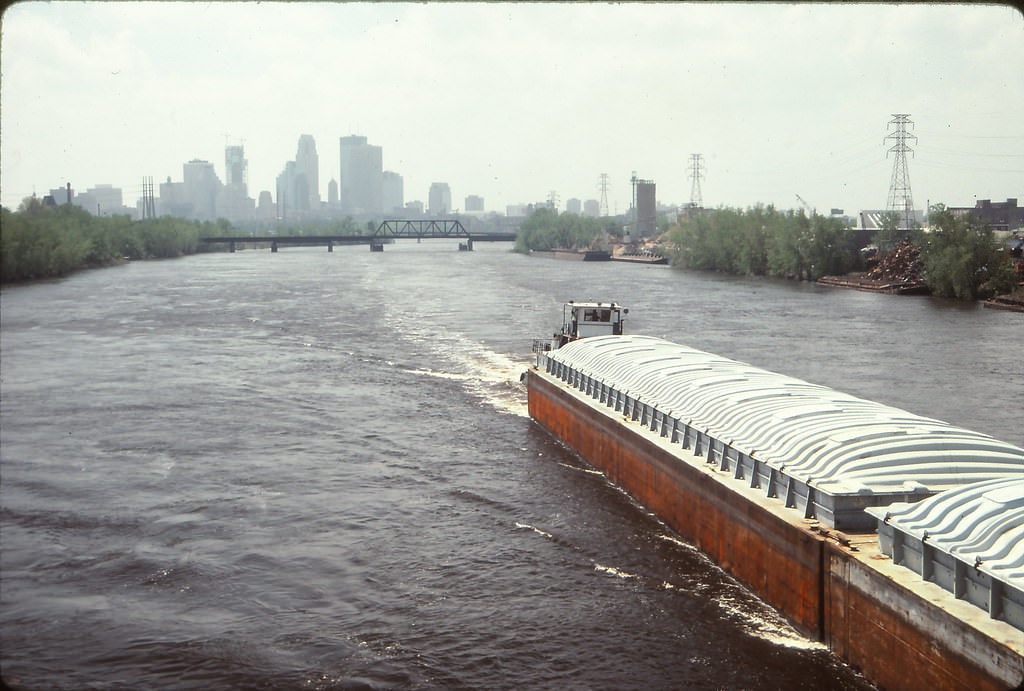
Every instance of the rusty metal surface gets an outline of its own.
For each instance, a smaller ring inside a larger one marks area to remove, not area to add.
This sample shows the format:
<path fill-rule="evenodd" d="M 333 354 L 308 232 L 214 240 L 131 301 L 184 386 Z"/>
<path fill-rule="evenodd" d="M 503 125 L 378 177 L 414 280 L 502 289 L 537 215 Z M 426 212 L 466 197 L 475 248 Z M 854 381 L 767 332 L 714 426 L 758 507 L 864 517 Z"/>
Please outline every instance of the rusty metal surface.
<path fill-rule="evenodd" d="M 1024 641 L 1013 643 L 1014 629 L 999 621 L 987 628 L 973 619 L 966 602 L 938 603 L 942 593 L 924 593 L 900 579 L 899 569 L 875 550 L 864 551 L 865 535 L 839 544 L 812 530 L 754 490 L 738 489 L 711 466 L 687 461 L 673 446 L 635 422 L 612 413 L 539 371 L 529 371 L 527 380 L 531 416 L 745 584 L 786 616 L 807 635 L 825 642 L 836 654 L 860 669 L 871 679 L 889 689 L 1010 689 L 1024 682 Z"/>

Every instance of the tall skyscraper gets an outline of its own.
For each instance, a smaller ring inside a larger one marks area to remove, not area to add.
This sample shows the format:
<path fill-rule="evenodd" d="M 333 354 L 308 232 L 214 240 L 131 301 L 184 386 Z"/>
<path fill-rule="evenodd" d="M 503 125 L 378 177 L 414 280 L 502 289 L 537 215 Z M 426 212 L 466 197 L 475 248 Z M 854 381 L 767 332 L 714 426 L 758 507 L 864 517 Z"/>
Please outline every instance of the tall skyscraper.
<path fill-rule="evenodd" d="M 283 171 L 277 176 L 276 185 L 277 219 L 287 219 L 295 217 L 298 210 L 296 202 L 299 195 L 296 189 L 295 181 L 296 175 L 296 165 L 294 161 L 287 161 Z"/>
<path fill-rule="evenodd" d="M 379 213 L 383 210 L 382 199 L 383 173 L 381 147 L 368 144 L 365 136 L 352 135 L 340 138 L 340 202 L 343 211 L 354 215 Z"/>
<path fill-rule="evenodd" d="M 200 220 L 211 220 L 215 219 L 216 201 L 222 183 L 215 174 L 213 164 L 207 161 L 196 159 L 183 164 L 183 172 L 184 194 L 187 201 L 192 204 L 192 210 L 191 217 Z"/>
<path fill-rule="evenodd" d="M 225 185 L 230 186 L 242 186 L 243 192 L 247 194 L 247 167 L 248 163 L 244 153 L 244 147 L 240 145 L 230 145 L 225 147 Z"/>
<path fill-rule="evenodd" d="M 321 199 L 319 189 L 318 156 L 314 139 L 311 135 L 303 134 L 299 138 L 297 155 L 295 161 L 295 184 L 297 190 L 301 190 L 302 198 L 296 200 L 296 208 L 306 211 L 319 209 Z"/>
<path fill-rule="evenodd" d="M 429 210 L 430 215 L 434 217 L 441 217 L 450 214 L 452 210 L 451 205 L 451 193 L 448 183 L 442 182 L 436 182 L 431 184 L 428 200 Z"/>
<path fill-rule="evenodd" d="M 383 171 L 382 180 L 381 210 L 386 214 L 393 214 L 402 210 L 404 205 L 404 182 L 401 175 L 392 171 Z"/>
<path fill-rule="evenodd" d="M 244 147 L 240 145 L 230 145 L 225 147 L 225 184 L 218 194 L 216 208 L 216 215 L 234 221 L 246 220 L 251 216 L 254 210 L 253 200 L 248 197 L 247 188 L 247 161 L 244 154 Z"/>

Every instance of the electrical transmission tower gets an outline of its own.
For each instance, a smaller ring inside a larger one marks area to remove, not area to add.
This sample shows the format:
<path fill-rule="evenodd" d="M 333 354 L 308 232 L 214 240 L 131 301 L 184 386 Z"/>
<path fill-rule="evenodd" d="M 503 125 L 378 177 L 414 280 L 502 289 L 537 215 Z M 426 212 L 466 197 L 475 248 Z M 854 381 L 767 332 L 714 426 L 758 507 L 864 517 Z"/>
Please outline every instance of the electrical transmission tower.
<path fill-rule="evenodd" d="M 142 215 L 143 219 L 156 218 L 155 205 L 154 185 L 152 176 L 144 176 L 142 186 L 143 195 L 142 198 Z"/>
<path fill-rule="evenodd" d="M 700 183 L 704 176 L 704 171 L 702 159 L 702 154 L 690 154 L 690 168 L 688 176 L 691 178 L 691 184 L 690 205 L 692 209 L 702 208 L 702 196 Z"/>
<path fill-rule="evenodd" d="M 599 215 L 601 217 L 609 217 L 608 200 L 608 174 L 603 172 L 600 176 L 599 188 L 600 190 Z"/>
<path fill-rule="evenodd" d="M 909 118 L 909 114 L 892 114 L 893 119 L 887 124 L 895 129 L 888 134 L 884 141 L 895 140 L 894 144 L 888 149 L 887 154 L 894 153 L 893 166 L 886 210 L 899 214 L 901 223 L 900 227 L 906 229 L 912 228 L 916 222 L 906 157 L 907 152 L 914 153 L 906 141 L 918 138 L 908 133 L 907 126 L 914 124 Z"/>

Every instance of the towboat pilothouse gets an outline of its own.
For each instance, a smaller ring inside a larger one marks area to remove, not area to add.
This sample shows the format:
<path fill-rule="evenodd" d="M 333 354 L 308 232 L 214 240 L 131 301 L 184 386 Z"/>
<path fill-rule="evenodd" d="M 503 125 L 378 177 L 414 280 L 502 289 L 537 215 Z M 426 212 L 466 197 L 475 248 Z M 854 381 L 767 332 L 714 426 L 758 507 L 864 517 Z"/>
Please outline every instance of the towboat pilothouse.
<path fill-rule="evenodd" d="M 624 317 L 629 310 L 615 303 L 593 302 L 578 302 L 570 301 L 563 306 L 563 323 L 560 331 L 555 333 L 549 343 L 543 340 L 534 341 L 534 350 L 538 352 L 557 349 L 568 343 L 585 337 L 615 335 L 623 335 Z"/>

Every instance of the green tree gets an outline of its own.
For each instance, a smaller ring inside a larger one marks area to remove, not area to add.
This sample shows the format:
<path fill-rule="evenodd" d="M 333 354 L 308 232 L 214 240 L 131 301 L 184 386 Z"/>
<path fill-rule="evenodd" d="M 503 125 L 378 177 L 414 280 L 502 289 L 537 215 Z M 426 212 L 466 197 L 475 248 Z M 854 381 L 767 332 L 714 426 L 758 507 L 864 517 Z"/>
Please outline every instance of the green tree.
<path fill-rule="evenodd" d="M 536 210 L 520 224 L 517 234 L 515 252 L 525 252 L 532 250 L 547 250 L 559 248 L 570 249 L 594 248 L 603 241 L 603 226 L 600 220 L 567 213 L 560 215 L 545 206 Z"/>
<path fill-rule="evenodd" d="M 931 207 L 930 214 L 932 232 L 920 234 L 926 282 L 934 295 L 971 300 L 997 293 L 1012 291 L 1014 277 L 1009 258 L 989 227 L 973 216 L 956 216 L 942 204 Z"/>

